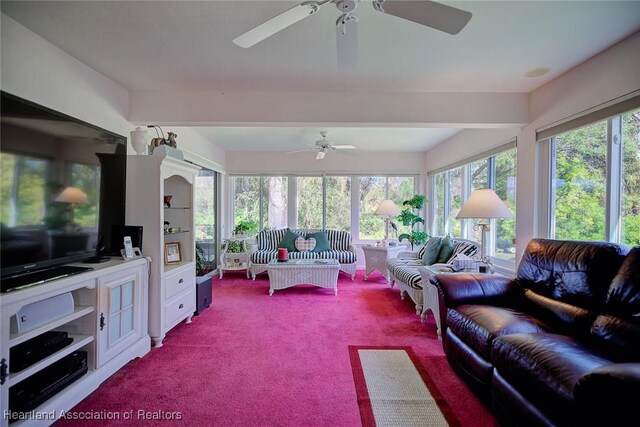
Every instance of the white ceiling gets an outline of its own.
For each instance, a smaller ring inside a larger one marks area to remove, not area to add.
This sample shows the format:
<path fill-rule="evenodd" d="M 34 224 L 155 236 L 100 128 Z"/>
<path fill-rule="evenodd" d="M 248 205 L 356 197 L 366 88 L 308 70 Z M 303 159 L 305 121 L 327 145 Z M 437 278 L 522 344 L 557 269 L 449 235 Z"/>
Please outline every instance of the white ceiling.
<path fill-rule="evenodd" d="M 246 50 L 232 43 L 231 39 L 300 2 L 294 1 L 236 1 L 100 1 L 68 2 L 1 1 L 2 11 L 66 52 L 130 90 L 161 90 L 168 89 L 238 91 L 513 92 L 526 93 L 531 91 L 640 29 L 640 1 L 446 1 L 442 2 L 474 13 L 471 21 L 458 35 L 454 36 L 374 11 L 369 1 L 363 1 L 355 11 L 359 16 L 359 64 L 354 72 L 339 71 L 336 65 L 335 19 L 340 14 L 332 4 L 326 5 L 317 13 Z M 272 128 L 203 128 L 198 131 L 229 149 L 252 149 L 257 143 L 255 137 L 268 142 L 271 148 L 285 150 L 300 138 L 314 140 L 319 129 Z M 411 150 L 440 142 L 459 130 L 427 129 L 343 129 L 333 129 L 330 135 L 352 139 L 338 142 L 358 144 L 356 138 L 362 140 L 363 149 L 380 149 L 383 140 L 392 140 L 399 149 Z M 526 72 L 537 67 L 550 67 L 550 74 L 537 78 L 523 77 Z"/>
<path fill-rule="evenodd" d="M 226 150 L 235 151 L 270 151 L 297 150 L 315 147 L 315 141 L 322 139 L 319 131 L 328 130 L 327 140 L 334 144 L 352 144 L 359 150 L 374 151 L 424 151 L 434 145 L 434 141 L 443 141 L 458 133 L 461 129 L 443 128 L 360 128 L 334 127 L 328 128 L 304 127 L 257 127 L 243 128 L 241 133 L 237 127 L 208 127 L 196 129 L 199 134 L 215 143 Z"/>

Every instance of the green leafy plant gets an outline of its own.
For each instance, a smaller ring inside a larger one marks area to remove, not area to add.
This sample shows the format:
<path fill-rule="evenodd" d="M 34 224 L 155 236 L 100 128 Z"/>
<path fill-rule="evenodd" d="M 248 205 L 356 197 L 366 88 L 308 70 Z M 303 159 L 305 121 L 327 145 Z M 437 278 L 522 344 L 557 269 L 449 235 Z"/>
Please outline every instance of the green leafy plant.
<path fill-rule="evenodd" d="M 246 234 L 251 231 L 257 231 L 257 225 L 255 222 L 247 220 L 240 220 L 235 226 L 234 230 L 234 234 L 237 235 L 241 235 Z"/>
<path fill-rule="evenodd" d="M 243 240 L 225 240 L 221 245 L 221 250 L 225 252 L 226 253 L 241 253 L 245 252 L 245 245 Z"/>
<path fill-rule="evenodd" d="M 213 266 L 205 261 L 206 259 L 204 249 L 196 242 L 196 259 L 195 263 L 196 269 L 196 276 L 203 276 L 213 270 Z"/>
<path fill-rule="evenodd" d="M 410 199 L 403 201 L 403 209 L 396 219 L 404 225 L 411 227 L 411 233 L 403 233 L 398 236 L 399 241 L 406 239 L 410 242 L 413 250 L 414 245 L 419 245 L 425 242 L 429 236 L 426 232 L 420 230 L 416 230 L 415 226 L 420 223 L 424 224 L 424 219 L 418 215 L 420 211 L 426 203 L 426 199 L 424 195 L 415 195 Z"/>

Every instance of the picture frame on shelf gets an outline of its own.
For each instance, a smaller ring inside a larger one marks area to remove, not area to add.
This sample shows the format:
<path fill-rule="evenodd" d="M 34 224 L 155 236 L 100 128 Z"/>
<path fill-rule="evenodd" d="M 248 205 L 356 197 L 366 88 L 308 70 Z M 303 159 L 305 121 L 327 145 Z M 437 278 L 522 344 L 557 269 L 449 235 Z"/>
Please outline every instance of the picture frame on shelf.
<path fill-rule="evenodd" d="M 181 242 L 167 242 L 164 249 L 165 259 L 165 264 L 176 264 L 182 262 L 182 257 Z"/>

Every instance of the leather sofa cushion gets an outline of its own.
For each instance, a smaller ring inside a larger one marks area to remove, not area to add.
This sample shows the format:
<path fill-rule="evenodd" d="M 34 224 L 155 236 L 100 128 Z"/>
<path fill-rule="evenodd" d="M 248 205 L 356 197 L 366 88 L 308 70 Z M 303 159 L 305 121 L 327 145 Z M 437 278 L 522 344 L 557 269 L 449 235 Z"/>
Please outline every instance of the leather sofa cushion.
<path fill-rule="evenodd" d="M 596 368 L 610 364 L 610 360 L 596 353 L 576 340 L 568 336 L 546 333 L 520 334 L 504 335 L 495 339 L 490 360 L 498 373 L 526 399 L 539 408 L 545 408 L 545 414 L 559 414 L 572 411 L 574 405 L 573 392 L 575 385 L 582 376 Z"/>
<path fill-rule="evenodd" d="M 543 239 L 532 239 L 528 244 L 518 268 L 517 277 L 520 284 L 538 294 L 592 311 L 597 311 L 602 308 L 608 288 L 623 262 L 628 249 L 619 245 L 603 242 L 589 242 Z"/>
<path fill-rule="evenodd" d="M 448 309 L 447 314 L 447 326 L 465 343 L 487 361 L 490 361 L 492 342 L 496 337 L 507 334 L 522 333 L 532 333 L 543 332 L 546 328 L 537 319 L 514 309 L 479 305 L 461 305 L 453 309 Z"/>
<path fill-rule="evenodd" d="M 603 313 L 596 318 L 591 327 L 591 333 L 606 352 L 618 354 L 619 361 L 635 361 L 640 360 L 640 247 L 634 247 L 629 253 L 612 282 L 608 290 Z"/>
<path fill-rule="evenodd" d="M 597 314 L 580 307 L 540 295 L 528 289 L 524 289 L 524 294 L 526 305 L 525 311 L 544 322 L 555 331 L 565 333 L 569 335 L 580 335 L 584 337 L 588 336 L 592 324 L 595 319 Z"/>

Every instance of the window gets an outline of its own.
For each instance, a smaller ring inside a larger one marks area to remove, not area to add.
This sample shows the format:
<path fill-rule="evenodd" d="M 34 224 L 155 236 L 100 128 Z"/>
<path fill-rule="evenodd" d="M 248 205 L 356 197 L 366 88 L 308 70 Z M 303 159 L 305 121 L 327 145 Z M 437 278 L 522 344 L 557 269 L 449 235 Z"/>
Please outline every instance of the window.
<path fill-rule="evenodd" d="M 262 228 L 278 229 L 287 227 L 287 200 L 288 182 L 287 177 L 264 177 L 262 187 L 262 201 L 263 205 L 262 224 Z"/>
<path fill-rule="evenodd" d="M 217 231 L 217 210 L 216 206 L 217 188 L 217 173 L 211 170 L 203 168 L 198 173 L 195 180 L 195 232 L 196 244 L 202 264 L 202 269 L 199 273 L 216 268 Z"/>
<path fill-rule="evenodd" d="M 234 221 L 234 225 L 244 221 L 248 221 L 254 224 L 254 229 L 249 231 L 250 235 L 257 233 L 261 218 L 260 217 L 260 177 L 252 177 L 234 177 L 232 180 L 233 185 L 234 207 L 233 215 Z"/>
<path fill-rule="evenodd" d="M 301 228 L 320 229 L 324 228 L 342 230 L 357 233 L 352 237 L 367 240 L 379 240 L 384 238 L 384 218 L 373 214 L 380 202 L 386 198 L 394 200 L 399 207 L 415 194 L 416 176 L 336 176 L 332 175 L 316 176 L 302 176 L 290 175 L 285 177 L 281 176 L 234 176 L 230 178 L 233 200 L 233 213 L 234 225 L 243 220 L 253 221 L 256 225 L 254 235 L 259 229 Z M 402 224 L 398 224 L 400 233 L 404 232 Z M 288 219 L 292 219 L 297 224 L 289 224 Z M 295 200 L 288 200 L 289 193 Z"/>
<path fill-rule="evenodd" d="M 347 231 L 351 231 L 351 178 L 347 176 L 329 176 L 325 178 L 326 192 L 326 228 Z"/>
<path fill-rule="evenodd" d="M 492 220 L 489 234 L 486 241 L 488 255 L 510 261 L 515 261 L 515 238 L 516 154 L 515 143 L 511 143 L 495 150 L 496 154 L 473 160 L 463 165 L 432 175 L 431 188 L 432 198 L 434 202 L 431 208 L 432 221 L 431 229 L 434 235 L 442 236 L 448 233 L 453 236 L 480 242 L 481 240 L 480 232 L 473 227 L 478 220 L 460 220 L 456 218 L 464 202 L 475 189 L 492 188 L 500 198 L 506 202 L 509 208 L 514 213 L 514 218 Z"/>
<path fill-rule="evenodd" d="M 323 228 L 323 177 L 297 177 L 297 228 L 303 228 L 319 229 Z"/>
<path fill-rule="evenodd" d="M 607 164 L 607 122 L 603 121 L 559 135 L 555 139 L 555 175 L 552 188 L 555 222 L 554 235 L 556 239 L 585 240 L 605 240 L 605 188 Z"/>
<path fill-rule="evenodd" d="M 497 219 L 492 226 L 495 230 L 495 239 L 493 243 L 493 253 L 496 257 L 505 259 L 515 261 L 515 227 L 516 205 L 516 149 L 503 152 L 495 156 L 494 161 L 495 167 L 494 190 L 501 200 L 505 201 L 514 216 L 513 218 Z"/>
<path fill-rule="evenodd" d="M 630 246 L 640 245 L 640 110 L 627 113 L 622 116 L 622 200 L 621 218 L 622 222 L 621 233 L 621 242 Z"/>
<path fill-rule="evenodd" d="M 386 198 L 386 177 L 359 177 L 360 208 L 359 213 L 359 237 L 363 240 L 379 240 L 384 238 L 384 221 L 383 217 L 374 215 L 374 213 L 381 201 Z"/>
<path fill-rule="evenodd" d="M 549 234 L 552 238 L 594 241 L 610 241 L 631 246 L 640 244 L 640 110 L 635 110 L 558 134 L 550 139 L 552 179 L 550 185 L 550 209 Z"/>
<path fill-rule="evenodd" d="M 443 236 L 446 234 L 445 229 L 445 206 L 446 202 L 445 195 L 447 192 L 445 188 L 445 174 L 442 173 L 435 176 L 434 183 L 434 191 L 433 189 L 434 196 L 432 201 L 434 216 L 434 233 L 438 236 Z"/>
<path fill-rule="evenodd" d="M 45 205 L 47 186 L 42 177 L 48 175 L 50 162 L 44 159 L 12 154 L 3 152 L 0 158 L 0 221 L 10 227 L 40 224 L 45 216 Z"/>
<path fill-rule="evenodd" d="M 449 194 L 450 206 L 446 229 L 452 236 L 462 237 L 462 232 L 461 221 L 455 218 L 462 207 L 462 196 L 463 192 L 462 185 L 462 167 L 450 170 L 448 175 L 449 181 Z"/>

